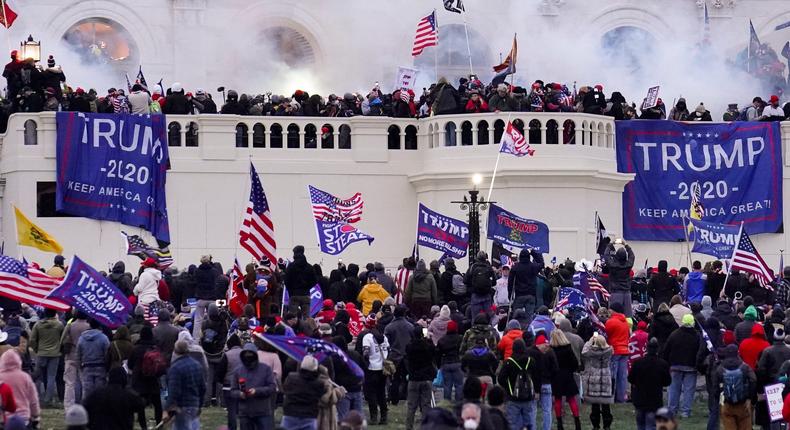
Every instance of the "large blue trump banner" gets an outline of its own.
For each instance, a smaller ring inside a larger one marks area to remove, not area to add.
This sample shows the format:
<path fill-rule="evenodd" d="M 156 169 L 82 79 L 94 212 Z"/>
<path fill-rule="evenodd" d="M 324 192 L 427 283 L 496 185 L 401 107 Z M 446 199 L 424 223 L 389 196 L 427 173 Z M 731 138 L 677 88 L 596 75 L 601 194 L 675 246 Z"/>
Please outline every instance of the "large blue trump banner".
<path fill-rule="evenodd" d="M 468 224 L 459 220 L 440 214 L 429 209 L 420 202 L 418 215 L 417 244 L 441 251 L 446 255 L 455 258 L 461 258 L 465 256 L 467 252 L 469 237 L 469 231 Z"/>
<path fill-rule="evenodd" d="M 60 285 L 50 293 L 49 297 L 57 298 L 76 308 L 110 328 L 115 328 L 125 323 L 132 309 L 130 302 L 116 286 L 98 272 L 75 255 L 66 276 Z"/>
<path fill-rule="evenodd" d="M 522 248 L 532 248 L 542 253 L 549 253 L 549 231 L 548 226 L 544 223 L 537 221 L 520 217 L 496 205 L 491 204 L 489 210 L 487 233 L 488 238 L 513 247 Z"/>
<path fill-rule="evenodd" d="M 161 115 L 142 116 L 138 115 L 90 114 L 71 112 L 58 112 L 57 117 L 57 169 L 56 210 L 70 214 L 94 219 L 115 221 L 148 230 L 160 241 L 170 242 L 165 193 L 166 172 L 169 167 L 165 116 Z"/>
<path fill-rule="evenodd" d="M 634 180 L 626 186 L 623 195 L 623 231 L 625 239 L 636 240 L 675 241 L 685 239 L 683 219 L 688 218 L 692 193 L 698 188 L 700 202 L 703 208 L 702 220 L 720 224 L 737 224 L 742 221 L 749 233 L 776 233 L 782 226 L 782 163 L 779 124 L 775 122 L 736 122 L 724 124 L 687 124 L 671 121 L 618 121 L 616 125 L 618 172 L 635 174 Z"/>

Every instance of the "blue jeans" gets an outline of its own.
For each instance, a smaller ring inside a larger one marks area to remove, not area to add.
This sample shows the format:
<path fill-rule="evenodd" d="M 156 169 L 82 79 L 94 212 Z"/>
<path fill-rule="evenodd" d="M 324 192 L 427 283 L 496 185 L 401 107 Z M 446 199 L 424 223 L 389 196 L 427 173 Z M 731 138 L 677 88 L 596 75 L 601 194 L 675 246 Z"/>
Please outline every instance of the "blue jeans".
<path fill-rule="evenodd" d="M 82 398 L 86 399 L 93 390 L 103 387 L 106 383 L 106 369 L 102 366 L 90 366 L 88 367 L 83 367 L 81 375 L 82 389 Z"/>
<path fill-rule="evenodd" d="M 679 408 L 681 416 L 690 416 L 696 383 L 696 372 L 688 372 L 676 370 L 671 370 L 671 383 L 669 388 L 668 397 L 669 409 L 676 415 Z"/>
<path fill-rule="evenodd" d="M 655 411 L 651 411 L 636 409 L 636 418 L 637 430 L 655 430 L 656 428 Z"/>
<path fill-rule="evenodd" d="M 533 407 L 536 401 L 516 401 L 512 400 L 506 403 L 506 415 L 510 425 L 511 430 L 522 430 L 525 426 L 530 430 L 534 430 L 534 416 Z"/>
<path fill-rule="evenodd" d="M 491 315 L 491 311 L 490 309 L 493 303 L 491 294 L 481 295 L 473 293 L 471 296 L 470 305 L 470 309 L 471 315 L 475 316 L 482 312 Z"/>
<path fill-rule="evenodd" d="M 238 414 L 238 399 L 232 398 L 230 390 L 223 390 L 223 394 L 225 402 L 227 413 L 227 420 L 228 430 L 237 430 Z"/>
<path fill-rule="evenodd" d="M 618 403 L 624 403 L 626 400 L 626 393 L 628 385 L 627 377 L 628 373 L 627 363 L 628 361 L 628 355 L 613 355 L 611 360 L 610 369 L 614 382 L 615 394 L 614 401 Z"/>
<path fill-rule="evenodd" d="M 241 430 L 273 430 L 273 427 L 271 425 L 271 416 L 258 416 L 254 417 L 239 417 L 240 426 Z"/>
<path fill-rule="evenodd" d="M 553 402 L 552 389 L 550 384 L 543 384 L 540 388 L 540 396 L 538 400 L 534 402 L 531 402 L 532 413 L 531 414 L 531 420 L 530 425 L 532 429 L 536 428 L 537 410 L 537 404 L 540 403 L 541 413 L 543 419 L 542 424 L 542 430 L 551 430 L 551 427 L 553 415 Z"/>
<path fill-rule="evenodd" d="M 342 421 L 348 413 L 349 411 L 354 410 L 358 412 L 364 416 L 363 405 L 363 394 L 361 390 L 356 392 L 348 392 L 336 405 L 338 416 L 338 421 Z"/>
<path fill-rule="evenodd" d="M 281 423 L 281 427 L 290 430 L 317 430 L 317 418 L 302 418 L 287 416 L 283 415 Z"/>
<path fill-rule="evenodd" d="M 720 410 L 719 397 L 717 392 L 715 388 L 711 389 L 708 389 L 708 404 L 709 412 L 707 426 L 707 430 L 719 430 L 720 426 Z"/>
<path fill-rule="evenodd" d="M 199 407 L 182 407 L 173 420 L 173 425 L 172 430 L 200 430 Z"/>
<path fill-rule="evenodd" d="M 45 403 L 51 402 L 57 399 L 57 393 L 56 378 L 60 357 L 44 357 L 38 356 L 36 365 L 37 369 L 38 379 L 40 383 L 39 388 L 39 394 Z"/>
<path fill-rule="evenodd" d="M 442 365 L 441 369 L 443 378 L 443 395 L 445 400 L 451 400 L 451 396 L 454 388 L 455 388 L 455 394 L 454 401 L 459 402 L 462 398 L 462 390 L 464 382 L 464 374 L 461 368 L 461 363 L 451 363 Z"/>

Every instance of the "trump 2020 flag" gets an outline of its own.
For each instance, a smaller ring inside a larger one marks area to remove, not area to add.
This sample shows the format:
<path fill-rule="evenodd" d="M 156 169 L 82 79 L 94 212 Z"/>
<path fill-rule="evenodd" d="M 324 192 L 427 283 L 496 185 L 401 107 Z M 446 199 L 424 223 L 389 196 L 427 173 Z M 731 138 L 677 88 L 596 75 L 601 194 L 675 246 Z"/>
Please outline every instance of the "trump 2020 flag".
<path fill-rule="evenodd" d="M 505 131 L 502 135 L 500 143 L 500 152 L 514 155 L 518 157 L 527 156 L 525 155 L 534 156 L 534 149 L 532 149 L 522 133 L 514 127 L 512 123 L 508 123 Z"/>
<path fill-rule="evenodd" d="M 433 211 L 420 202 L 418 211 L 417 242 L 419 246 L 425 246 L 440 251 L 449 256 L 455 258 L 461 258 L 466 256 L 469 240 L 469 227 L 467 223 L 441 214 Z"/>
<path fill-rule="evenodd" d="M 110 328 L 115 328 L 126 323 L 132 308 L 131 303 L 117 287 L 94 269 L 75 255 L 72 260 L 69 270 L 61 285 L 50 293 L 49 297 L 59 299 L 71 305 L 102 324 Z"/>
<path fill-rule="evenodd" d="M 321 310 L 323 306 L 323 296 L 322 291 L 319 284 L 315 284 L 310 290 L 310 312 L 311 318 L 318 314 Z"/>
<path fill-rule="evenodd" d="M 364 372 L 361 367 L 347 356 L 345 352 L 335 345 L 318 339 L 307 337 L 281 336 L 279 335 L 255 334 L 261 339 L 298 362 L 301 362 L 304 357 L 309 354 L 312 355 L 320 362 L 325 358 L 329 356 L 335 356 L 339 358 L 346 364 L 353 374 L 360 378 L 364 378 Z"/>
<path fill-rule="evenodd" d="M 691 219 L 690 222 L 693 227 L 692 235 L 694 243 L 692 251 L 712 256 L 720 259 L 731 258 L 738 236 L 739 226 L 707 222 L 701 220 Z"/>
<path fill-rule="evenodd" d="M 337 221 L 326 222 L 326 221 L 315 220 L 320 250 L 324 253 L 331 255 L 337 255 L 344 251 L 350 244 L 360 241 L 367 240 L 369 244 L 373 242 L 374 237 L 362 232 L 355 227 L 345 222 Z"/>

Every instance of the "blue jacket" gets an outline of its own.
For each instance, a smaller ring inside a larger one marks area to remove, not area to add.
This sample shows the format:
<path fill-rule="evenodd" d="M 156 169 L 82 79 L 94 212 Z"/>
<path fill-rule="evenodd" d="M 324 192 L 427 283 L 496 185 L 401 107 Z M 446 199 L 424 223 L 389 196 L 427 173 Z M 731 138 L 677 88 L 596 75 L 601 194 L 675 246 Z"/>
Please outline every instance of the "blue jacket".
<path fill-rule="evenodd" d="M 204 378 L 202 365 L 187 355 L 183 355 L 173 361 L 167 374 L 168 398 L 166 408 L 174 406 L 183 407 L 200 407 L 206 390 L 206 386 Z"/>
<path fill-rule="evenodd" d="M 701 272 L 692 271 L 687 276 L 684 282 L 686 299 L 687 303 L 701 303 L 703 297 L 705 293 L 706 282 L 707 278 L 706 275 Z"/>
<path fill-rule="evenodd" d="M 80 364 L 83 367 L 91 367 L 104 366 L 106 363 L 106 353 L 109 346 L 110 342 L 106 335 L 101 331 L 97 329 L 89 329 L 81 334 L 77 346 L 77 351 Z"/>

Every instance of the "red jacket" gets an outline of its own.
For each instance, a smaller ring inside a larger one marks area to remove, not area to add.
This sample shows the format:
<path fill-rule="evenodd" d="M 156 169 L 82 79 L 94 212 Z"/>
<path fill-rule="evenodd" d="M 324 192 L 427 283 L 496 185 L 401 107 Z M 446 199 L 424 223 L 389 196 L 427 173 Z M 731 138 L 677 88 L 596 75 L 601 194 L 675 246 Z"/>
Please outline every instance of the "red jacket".
<path fill-rule="evenodd" d="M 481 113 L 488 112 L 489 108 L 487 102 L 480 97 L 478 105 L 471 99 L 467 102 L 465 109 L 467 113 Z"/>
<path fill-rule="evenodd" d="M 629 372 L 634 361 L 645 356 L 646 352 L 646 348 L 648 340 L 648 333 L 644 330 L 638 329 L 631 335 L 629 343 L 629 351 L 628 368 Z"/>
<path fill-rule="evenodd" d="M 513 344 L 516 339 L 521 339 L 523 334 L 523 330 L 513 329 L 504 334 L 504 335 L 500 341 L 497 348 L 501 351 L 504 357 L 504 360 L 507 360 L 512 354 L 512 350 Z"/>
<path fill-rule="evenodd" d="M 624 314 L 613 312 L 611 316 L 607 321 L 605 325 L 605 329 L 607 334 L 607 340 L 609 345 L 612 346 L 614 355 L 629 355 L 629 340 L 630 332 L 629 325 Z"/>
<path fill-rule="evenodd" d="M 761 352 L 771 345 L 766 341 L 764 329 L 762 325 L 757 323 L 752 327 L 751 337 L 748 338 L 741 342 L 738 352 L 742 360 L 753 369 L 756 369 L 757 363 Z"/>

